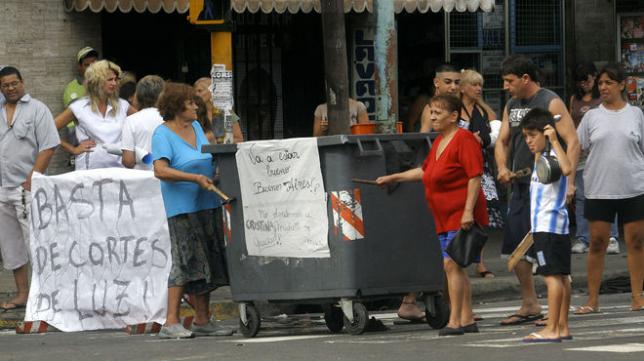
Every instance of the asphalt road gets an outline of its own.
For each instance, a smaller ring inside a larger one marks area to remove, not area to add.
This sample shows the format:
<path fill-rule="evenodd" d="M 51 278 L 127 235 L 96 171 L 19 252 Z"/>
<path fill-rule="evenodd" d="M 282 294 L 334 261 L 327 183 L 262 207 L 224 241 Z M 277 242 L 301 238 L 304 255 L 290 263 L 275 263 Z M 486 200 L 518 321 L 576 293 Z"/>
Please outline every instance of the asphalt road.
<path fill-rule="evenodd" d="M 485 318 L 480 324 L 481 333 L 454 337 L 438 337 L 437 331 L 429 329 L 427 325 L 394 325 L 395 314 L 384 312 L 373 314 L 390 329 L 382 332 L 372 332 L 359 336 L 329 333 L 319 315 L 279 318 L 265 323 L 256 338 L 246 339 L 239 335 L 223 338 L 198 338 L 190 340 L 160 340 L 151 335 L 128 335 L 121 331 L 19 335 L 9 331 L 0 333 L 0 360 L 45 360 L 49 361 L 90 360 L 271 360 L 455 360 L 533 360 L 537 361 L 552 360 L 644 360 L 644 312 L 631 312 L 628 307 L 630 298 L 628 294 L 602 295 L 602 313 L 584 316 L 571 316 L 571 326 L 574 340 L 556 344 L 523 344 L 520 339 L 536 329 L 534 325 L 498 326 L 498 320 L 515 310 L 516 300 L 476 305 L 476 312 Z M 585 298 L 575 296 L 572 304 L 579 305 Z"/>

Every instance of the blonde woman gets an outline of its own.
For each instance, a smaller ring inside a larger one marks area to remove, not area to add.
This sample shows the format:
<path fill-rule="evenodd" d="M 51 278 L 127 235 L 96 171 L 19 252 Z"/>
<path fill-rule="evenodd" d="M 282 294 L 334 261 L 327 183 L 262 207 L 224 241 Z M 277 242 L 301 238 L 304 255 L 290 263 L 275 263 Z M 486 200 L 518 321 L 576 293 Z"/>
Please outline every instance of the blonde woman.
<path fill-rule="evenodd" d="M 482 177 L 482 187 L 487 203 L 489 222 L 489 227 L 499 229 L 503 228 L 503 217 L 498 206 L 498 197 L 495 181 L 489 166 L 489 147 L 493 146 L 492 138 L 493 138 L 491 123 L 493 121 L 499 122 L 496 118 L 496 113 L 482 100 L 482 92 L 483 78 L 481 74 L 476 71 L 471 69 L 461 71 L 460 89 L 459 93 L 463 104 L 460 114 L 459 127 L 469 130 L 473 133 L 481 145 L 484 162 L 484 173 Z M 485 278 L 494 277 L 494 274 L 487 269 L 481 257 L 477 267 L 477 274 L 481 277 Z"/>
<path fill-rule="evenodd" d="M 127 101 L 119 98 L 118 84 L 121 73 L 120 67 L 106 59 L 94 63 L 86 70 L 85 77 L 86 96 L 74 102 L 55 119 L 56 127 L 60 129 L 66 127 L 72 120 L 78 124 L 75 129 L 79 144 L 75 146 L 61 139 L 61 146 L 68 152 L 75 156 L 75 170 L 115 167 L 122 167 L 120 156 L 109 154 L 102 145 L 113 145 L 120 146 L 122 127 L 127 116 L 135 113 L 136 109 L 129 105 Z"/>

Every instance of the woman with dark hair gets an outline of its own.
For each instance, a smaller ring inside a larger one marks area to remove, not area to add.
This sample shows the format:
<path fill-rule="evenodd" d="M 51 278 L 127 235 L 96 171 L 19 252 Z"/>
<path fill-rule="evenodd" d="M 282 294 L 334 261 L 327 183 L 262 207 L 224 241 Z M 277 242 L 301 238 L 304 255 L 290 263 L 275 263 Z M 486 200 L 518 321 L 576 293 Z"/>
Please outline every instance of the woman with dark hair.
<path fill-rule="evenodd" d="M 215 137 L 213 130 L 213 125 L 208 115 L 208 108 L 206 104 L 202 98 L 198 95 L 194 96 L 194 101 L 197 107 L 196 112 L 197 116 L 196 120 L 198 121 L 202 128 L 210 144 L 211 143 L 218 143 Z"/>
<path fill-rule="evenodd" d="M 601 104 L 601 100 L 598 87 L 595 84 L 597 70 L 592 62 L 579 64 L 575 70 L 575 75 L 576 87 L 575 94 L 571 96 L 569 106 L 569 111 L 574 121 L 575 127 L 578 127 L 585 113 Z M 583 216 L 584 212 L 584 184 L 582 175 L 586 160 L 587 153 L 581 153 L 578 162 L 575 179 L 575 185 L 577 190 L 575 193 L 575 214 L 576 232 L 572 246 L 572 253 L 580 254 L 586 252 L 588 248 L 588 223 Z M 619 250 L 617 222 L 613 222 L 611 228 L 607 253 L 610 254 L 618 254 Z"/>
<path fill-rule="evenodd" d="M 437 234 L 441 244 L 445 272 L 446 272 L 451 311 L 448 325 L 439 332 L 439 336 L 460 335 L 479 331 L 472 313 L 471 288 L 467 272 L 450 258 L 446 252 L 446 248 L 455 237 L 459 229 L 470 229 L 475 222 L 482 226 L 487 226 L 488 220 L 485 198 L 481 189 L 481 177 L 483 173 L 483 159 L 479 142 L 471 132 L 458 127 L 459 116 L 462 105 L 460 98 L 446 94 L 434 96 L 430 102 L 430 118 L 432 129 L 440 133 L 434 142 L 429 154 L 421 167 L 377 178 L 376 182 L 380 185 L 398 182 L 422 181 L 425 187 L 425 196 L 433 215 Z M 406 303 L 415 302 L 415 294 L 408 294 L 402 302 Z"/>
<path fill-rule="evenodd" d="M 597 108 L 589 110 L 584 116 L 577 130 L 582 150 L 589 152 L 583 173 L 585 188 L 584 217 L 589 221 L 590 243 L 587 264 L 589 297 L 586 303 L 575 311 L 576 315 L 599 312 L 599 291 L 604 265 L 604 259 L 609 241 L 610 225 L 617 215 L 624 228 L 625 241 L 627 250 L 627 260 L 631 286 L 631 311 L 640 311 L 643 307 L 642 291 L 644 279 L 644 115 L 641 109 L 630 105 L 624 98 L 625 80 L 624 71 L 618 64 L 608 64 L 600 70 L 597 82 L 602 102 Z"/>
<path fill-rule="evenodd" d="M 224 123 L 225 119 L 225 112 L 222 110 L 215 107 L 212 101 L 212 91 L 211 89 L 212 79 L 208 77 L 202 77 L 195 81 L 193 85 L 197 95 L 202 99 L 206 107 L 206 114 L 212 126 L 209 130 L 212 132 L 212 137 L 218 141 L 216 143 L 223 143 L 227 142 L 238 143 L 245 141 L 243 135 L 239 122 L 240 118 L 236 113 L 232 112 L 228 115 L 231 122 L 231 128 L 227 130 Z M 205 128 L 204 129 L 210 140 L 210 136 Z M 210 142 L 215 144 L 214 140 Z"/>
<path fill-rule="evenodd" d="M 152 138 L 152 150 L 155 176 L 161 180 L 161 191 L 166 211 L 171 243 L 172 265 L 168 282 L 168 308 L 166 322 L 159 333 L 159 338 L 189 338 L 195 336 L 226 336 L 232 334 L 232 330 L 219 328 L 209 317 L 209 293 L 219 286 L 228 284 L 228 278 L 223 243 L 217 236 L 215 210 L 222 205 L 218 198 L 208 190 L 213 184 L 214 166 L 211 154 L 201 152 L 202 145 L 209 144 L 203 130 L 197 121 L 194 89 L 186 84 L 168 83 L 158 102 L 159 111 L 165 122 L 157 127 Z M 193 296 L 195 309 L 192 331 L 186 330 L 179 321 L 179 314 L 181 298 L 184 292 Z"/>

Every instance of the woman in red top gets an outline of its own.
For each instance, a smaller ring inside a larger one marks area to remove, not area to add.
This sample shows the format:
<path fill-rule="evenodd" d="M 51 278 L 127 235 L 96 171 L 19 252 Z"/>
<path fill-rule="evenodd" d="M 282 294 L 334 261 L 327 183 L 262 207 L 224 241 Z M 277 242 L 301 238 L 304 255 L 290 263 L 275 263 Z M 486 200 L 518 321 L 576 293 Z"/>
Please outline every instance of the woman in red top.
<path fill-rule="evenodd" d="M 447 246 L 454 238 L 459 229 L 469 229 L 475 222 L 483 226 L 488 224 L 488 219 L 484 195 L 480 187 L 483 170 L 483 161 L 480 144 L 471 132 L 458 128 L 459 113 L 462 106 L 460 99 L 450 95 L 437 95 L 430 101 L 432 128 L 441 134 L 436 138 L 429 154 L 421 167 L 398 173 L 380 177 L 376 181 L 381 185 L 397 182 L 422 181 L 425 187 L 425 196 L 434 217 L 436 229 L 443 253 L 444 267 L 447 277 L 451 311 L 448 325 L 438 333 L 442 336 L 449 335 L 461 335 L 467 332 L 478 332 L 478 327 L 473 318 L 471 302 L 471 289 L 469 279 L 465 270 L 449 258 L 445 251 Z M 403 302 L 408 302 L 415 295 L 409 294 Z"/>

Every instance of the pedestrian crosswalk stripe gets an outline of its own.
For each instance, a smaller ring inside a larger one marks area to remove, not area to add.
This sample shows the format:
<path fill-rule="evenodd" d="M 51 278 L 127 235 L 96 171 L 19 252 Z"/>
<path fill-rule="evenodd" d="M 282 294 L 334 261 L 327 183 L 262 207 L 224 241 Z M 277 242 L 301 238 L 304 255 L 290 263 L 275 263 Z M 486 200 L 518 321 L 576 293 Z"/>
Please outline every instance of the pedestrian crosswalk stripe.
<path fill-rule="evenodd" d="M 567 351 L 582 351 L 601 352 L 624 353 L 631 353 L 644 352 L 644 343 L 626 343 L 628 344 L 606 345 L 592 346 L 586 347 L 570 348 L 564 349 Z"/>
<path fill-rule="evenodd" d="M 227 340 L 224 342 L 243 343 L 270 343 L 275 342 L 294 341 L 298 341 L 311 339 L 324 338 L 334 336 L 332 335 L 300 335 L 298 336 L 286 336 L 268 337 L 264 337 L 252 338 L 241 340 L 237 339 L 231 340 Z"/>

